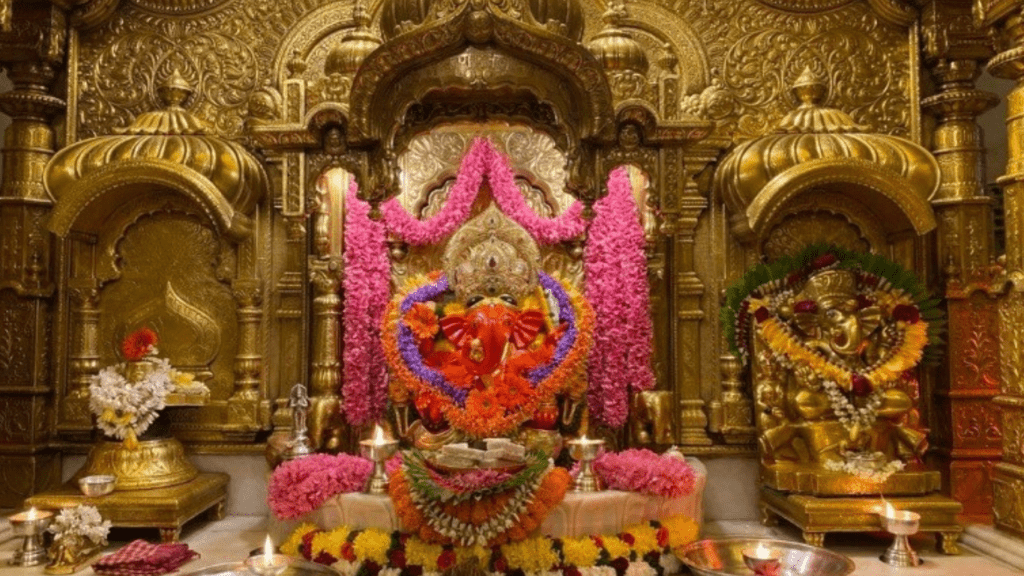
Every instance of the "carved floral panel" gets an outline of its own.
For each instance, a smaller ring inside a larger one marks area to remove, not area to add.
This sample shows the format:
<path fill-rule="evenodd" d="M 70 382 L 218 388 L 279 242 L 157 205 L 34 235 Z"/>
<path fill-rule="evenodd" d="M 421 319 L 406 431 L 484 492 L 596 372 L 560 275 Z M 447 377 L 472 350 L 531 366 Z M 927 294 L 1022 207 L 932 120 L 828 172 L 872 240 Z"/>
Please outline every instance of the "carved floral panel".
<path fill-rule="evenodd" d="M 1001 414 L 998 406 L 987 400 L 958 400 L 953 405 L 952 411 L 953 425 L 953 445 L 957 448 L 996 448 L 1000 446 L 1003 437 L 1002 432 Z"/>
<path fill-rule="evenodd" d="M 864 3 L 855 3 L 824 13 L 802 14 L 775 9 L 753 0 L 637 1 L 627 27 L 644 48 L 651 66 L 646 80 L 637 79 L 630 95 L 643 97 L 666 118 L 677 118 L 687 97 L 709 89 L 704 113 L 719 122 L 717 130 L 741 139 L 763 135 L 795 104 L 788 90 L 797 76 L 808 66 L 827 81 L 827 104 L 848 111 L 855 120 L 879 132 L 907 135 L 914 121 L 909 95 L 914 83 L 907 30 L 885 23 Z M 177 67 L 197 91 L 189 103 L 198 116 L 213 122 L 219 134 L 238 138 L 243 131 L 250 98 L 267 84 L 279 90 L 277 72 L 295 50 L 307 66 L 303 75 L 315 85 L 320 79 L 322 58 L 350 23 L 346 2 L 307 0 L 280 3 L 269 0 L 226 0 L 208 9 L 172 15 L 142 1 L 122 8 L 109 22 L 79 36 L 77 122 L 79 139 L 108 132 L 111 127 L 126 126 L 135 115 L 158 107 L 155 88 Z M 587 7 L 587 38 L 601 30 L 600 7 Z M 306 22 L 319 7 L 329 11 L 332 24 Z"/>
<path fill-rule="evenodd" d="M 988 389 L 994 392 L 998 391 L 1000 381 L 998 304 L 996 300 L 990 299 L 979 293 L 967 301 L 955 300 L 949 302 L 949 347 L 956 353 L 957 361 L 950 363 L 951 371 L 951 388 L 960 390 L 969 389 Z"/>

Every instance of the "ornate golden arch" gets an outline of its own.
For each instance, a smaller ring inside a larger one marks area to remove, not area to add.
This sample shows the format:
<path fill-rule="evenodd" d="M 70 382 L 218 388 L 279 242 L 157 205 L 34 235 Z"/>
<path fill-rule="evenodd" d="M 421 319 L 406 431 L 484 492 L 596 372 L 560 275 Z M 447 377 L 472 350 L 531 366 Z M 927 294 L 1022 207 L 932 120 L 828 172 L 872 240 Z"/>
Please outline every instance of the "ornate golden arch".
<path fill-rule="evenodd" d="M 763 187 L 745 211 L 746 226 L 759 238 L 768 231 L 770 225 L 789 202 L 811 189 L 827 184 L 830 188 L 843 187 L 845 192 L 854 198 L 862 194 L 872 196 L 863 202 L 870 206 L 888 206 L 884 214 L 878 214 L 888 235 L 911 229 L 918 235 L 923 235 L 935 228 L 936 222 L 934 212 L 926 199 L 899 176 L 869 161 L 855 158 L 817 160 L 795 166 L 777 175 Z"/>
<path fill-rule="evenodd" d="M 59 236 L 65 236 L 72 230 L 98 234 L 107 216 L 133 196 L 157 188 L 183 196 L 200 209 L 203 214 L 225 234 L 236 241 L 245 238 L 251 231 L 251 222 L 248 217 L 236 211 L 210 180 L 191 169 L 166 160 L 136 159 L 111 163 L 80 179 L 62 194 L 49 219 L 48 228 Z"/>

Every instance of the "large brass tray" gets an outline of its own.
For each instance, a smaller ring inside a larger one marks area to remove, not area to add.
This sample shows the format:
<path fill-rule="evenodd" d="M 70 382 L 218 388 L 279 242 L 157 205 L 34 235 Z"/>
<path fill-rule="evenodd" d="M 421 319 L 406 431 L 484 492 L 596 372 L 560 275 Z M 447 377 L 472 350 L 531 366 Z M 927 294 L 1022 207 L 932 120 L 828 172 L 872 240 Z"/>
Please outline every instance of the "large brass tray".
<path fill-rule="evenodd" d="M 708 539 L 695 542 L 676 551 L 676 555 L 695 574 L 702 576 L 749 576 L 755 573 L 745 565 L 741 550 L 751 548 L 757 548 L 759 544 L 782 552 L 780 576 L 845 576 L 854 572 L 855 564 L 850 558 L 825 549 L 790 541 L 749 538 L 735 538 L 733 539 Z"/>
<path fill-rule="evenodd" d="M 295 559 L 278 576 L 340 576 L 340 572 L 328 566 L 300 559 Z M 241 562 L 230 562 L 208 566 L 185 574 L 184 576 L 257 576 Z"/>

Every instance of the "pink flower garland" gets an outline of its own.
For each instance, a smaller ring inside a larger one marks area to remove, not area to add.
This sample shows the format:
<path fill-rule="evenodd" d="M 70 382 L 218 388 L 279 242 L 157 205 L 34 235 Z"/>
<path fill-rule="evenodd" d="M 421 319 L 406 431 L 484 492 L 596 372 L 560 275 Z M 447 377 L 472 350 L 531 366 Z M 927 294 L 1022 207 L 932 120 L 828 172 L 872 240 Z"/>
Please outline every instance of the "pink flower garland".
<path fill-rule="evenodd" d="M 324 454 L 315 454 L 304 458 L 283 463 L 273 473 L 268 483 L 268 504 L 275 516 L 281 519 L 295 518 L 315 509 L 332 497 L 342 493 L 359 491 L 363 489 L 373 469 L 372 461 L 345 453 L 336 456 Z"/>
<path fill-rule="evenodd" d="M 692 492 L 696 476 L 694 470 L 684 459 L 666 455 L 659 455 L 647 449 L 630 449 L 617 453 L 610 452 L 599 455 L 593 462 L 594 470 L 607 488 L 642 493 L 671 498 L 683 496 Z"/>
<path fill-rule="evenodd" d="M 612 428 L 624 425 L 628 415 L 628 390 L 648 390 L 655 384 L 651 363 L 653 329 L 649 309 L 649 289 L 646 276 L 645 240 L 627 171 L 621 167 L 613 170 L 608 179 L 608 194 L 594 204 L 595 218 L 591 224 L 584 257 L 587 297 L 595 312 L 594 344 L 590 353 L 588 403 L 592 416 Z"/>
<path fill-rule="evenodd" d="M 344 412 L 349 423 L 357 427 L 380 418 L 385 413 L 387 396 L 387 372 L 380 336 L 381 317 L 390 297 L 390 265 L 387 253 L 384 225 L 369 218 L 369 205 L 356 197 L 357 186 L 354 179 L 346 197 L 344 264 L 344 364 L 342 392 Z"/>
<path fill-rule="evenodd" d="M 487 139 L 476 138 L 462 161 L 454 185 L 444 206 L 439 213 L 429 220 L 418 220 L 411 215 L 399 204 L 397 199 L 392 199 L 382 205 L 382 211 L 388 230 L 412 245 L 435 244 L 451 234 L 468 216 L 486 175 L 491 186 L 493 196 L 501 210 L 522 226 L 541 243 L 552 244 L 578 236 L 584 232 L 586 224 L 581 215 L 583 206 L 577 201 L 561 214 L 553 218 L 545 218 L 537 215 L 526 203 L 520 190 L 516 187 L 512 170 L 508 159 L 493 147 Z"/>

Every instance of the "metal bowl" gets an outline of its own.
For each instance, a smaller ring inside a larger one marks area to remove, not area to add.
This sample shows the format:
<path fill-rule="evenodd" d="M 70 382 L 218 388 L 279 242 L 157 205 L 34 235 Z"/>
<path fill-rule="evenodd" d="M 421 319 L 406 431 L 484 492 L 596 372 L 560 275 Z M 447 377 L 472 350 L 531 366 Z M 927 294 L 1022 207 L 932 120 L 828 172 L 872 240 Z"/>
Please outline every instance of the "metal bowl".
<path fill-rule="evenodd" d="M 745 566 L 742 550 L 756 547 L 760 544 L 781 552 L 780 565 L 780 576 L 846 576 L 855 570 L 855 563 L 847 557 L 824 549 L 790 541 L 749 538 L 736 538 L 734 539 L 711 539 L 695 542 L 676 551 L 676 556 L 696 574 L 702 576 L 750 576 L 754 572 Z"/>
<path fill-rule="evenodd" d="M 79 487 L 82 493 L 87 496 L 92 497 L 104 496 L 114 491 L 116 478 L 111 475 L 92 475 L 83 477 L 78 480 Z"/>

